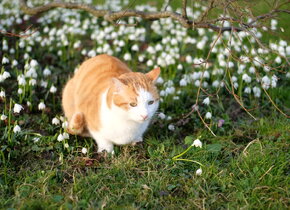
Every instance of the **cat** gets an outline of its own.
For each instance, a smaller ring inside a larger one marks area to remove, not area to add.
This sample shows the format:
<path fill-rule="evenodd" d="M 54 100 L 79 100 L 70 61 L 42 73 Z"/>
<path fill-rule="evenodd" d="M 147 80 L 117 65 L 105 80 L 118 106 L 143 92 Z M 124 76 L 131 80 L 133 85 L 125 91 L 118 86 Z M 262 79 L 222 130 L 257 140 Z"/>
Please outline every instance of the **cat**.
<path fill-rule="evenodd" d="M 159 95 L 155 85 L 160 73 L 160 68 L 158 67 L 145 74 L 138 72 L 132 72 L 127 65 L 115 57 L 103 54 L 89 59 L 83 62 L 72 78 L 68 81 L 63 90 L 62 97 L 62 104 L 63 110 L 68 121 L 68 130 L 69 134 L 91 137 L 95 140 L 98 146 L 98 152 L 104 152 L 113 153 L 113 145 L 120 145 L 139 142 L 143 141 L 143 135 L 149 124 L 159 105 Z"/>

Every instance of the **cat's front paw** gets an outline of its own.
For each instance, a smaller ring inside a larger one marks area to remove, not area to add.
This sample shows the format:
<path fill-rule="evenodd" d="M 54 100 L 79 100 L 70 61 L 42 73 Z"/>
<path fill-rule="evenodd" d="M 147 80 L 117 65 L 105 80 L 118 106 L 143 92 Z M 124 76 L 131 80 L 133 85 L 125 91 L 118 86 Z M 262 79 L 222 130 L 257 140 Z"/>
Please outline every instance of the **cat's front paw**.
<path fill-rule="evenodd" d="M 141 137 L 138 138 L 134 141 L 132 142 L 132 146 L 135 146 L 137 143 L 142 142 L 143 142 L 143 138 Z"/>

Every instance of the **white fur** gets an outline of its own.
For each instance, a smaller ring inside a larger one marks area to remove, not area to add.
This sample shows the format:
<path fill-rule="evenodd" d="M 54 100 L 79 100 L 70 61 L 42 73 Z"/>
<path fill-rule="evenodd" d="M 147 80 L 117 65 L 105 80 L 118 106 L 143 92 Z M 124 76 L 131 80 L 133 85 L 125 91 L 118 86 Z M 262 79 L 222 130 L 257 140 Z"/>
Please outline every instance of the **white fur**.
<path fill-rule="evenodd" d="M 114 152 L 113 151 L 113 145 L 121 145 L 136 142 L 142 141 L 143 134 L 147 128 L 152 117 L 158 108 L 159 102 L 155 101 L 152 105 L 149 105 L 148 102 L 154 99 L 151 93 L 142 89 L 138 90 L 137 107 L 132 107 L 127 111 L 118 107 L 113 104 L 110 109 L 107 105 L 106 100 L 107 94 L 107 90 L 102 96 L 102 101 L 101 105 L 100 118 L 101 126 L 98 131 L 90 130 L 90 135 L 94 138 L 98 145 L 98 152 L 102 152 L 104 150 L 110 153 Z M 142 116 L 148 115 L 148 117 L 145 121 Z"/>

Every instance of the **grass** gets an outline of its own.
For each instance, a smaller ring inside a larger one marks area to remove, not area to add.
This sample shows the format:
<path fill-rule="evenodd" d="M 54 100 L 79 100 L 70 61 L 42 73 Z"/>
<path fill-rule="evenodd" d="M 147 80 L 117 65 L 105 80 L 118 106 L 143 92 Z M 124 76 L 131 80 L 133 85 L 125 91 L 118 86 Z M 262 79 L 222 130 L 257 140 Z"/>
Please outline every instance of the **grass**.
<path fill-rule="evenodd" d="M 173 162 L 172 157 L 182 152 L 186 146 L 185 142 L 179 143 L 182 139 L 166 136 L 159 138 L 154 138 L 153 130 L 149 131 L 146 142 L 135 147 L 125 146 L 117 149 L 116 156 L 105 158 L 94 153 L 89 158 L 79 153 L 72 153 L 67 155 L 62 162 L 54 151 L 46 152 L 31 152 L 9 163 L 9 167 L 1 168 L 1 182 L 0 198 L 1 208 L 44 209 L 52 209 L 61 208 L 66 209 L 79 208 L 136 209 L 142 208 L 157 209 L 167 208 L 174 209 L 182 207 L 186 209 L 199 209 L 203 208 L 220 209 L 228 208 L 273 209 L 286 209 L 289 204 L 289 151 L 290 128 L 289 121 L 283 118 L 267 117 L 255 122 L 247 123 L 243 121 L 236 124 L 236 128 L 226 135 L 215 138 L 204 131 L 202 139 L 204 144 L 203 148 L 192 148 L 184 157 L 202 162 L 204 166 L 202 175 L 198 176 L 194 173 L 200 166 L 189 162 L 179 161 Z"/>

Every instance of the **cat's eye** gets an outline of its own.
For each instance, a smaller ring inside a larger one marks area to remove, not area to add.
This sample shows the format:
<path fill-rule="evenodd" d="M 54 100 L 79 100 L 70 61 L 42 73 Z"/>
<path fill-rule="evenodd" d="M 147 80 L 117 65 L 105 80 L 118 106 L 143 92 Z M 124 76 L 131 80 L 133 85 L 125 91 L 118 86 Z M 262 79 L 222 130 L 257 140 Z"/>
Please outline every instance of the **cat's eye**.
<path fill-rule="evenodd" d="M 151 105 L 155 102 L 152 100 L 148 102 L 148 105 Z"/>
<path fill-rule="evenodd" d="M 136 107 L 137 105 L 137 103 L 133 102 L 129 104 L 131 107 Z"/>

